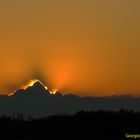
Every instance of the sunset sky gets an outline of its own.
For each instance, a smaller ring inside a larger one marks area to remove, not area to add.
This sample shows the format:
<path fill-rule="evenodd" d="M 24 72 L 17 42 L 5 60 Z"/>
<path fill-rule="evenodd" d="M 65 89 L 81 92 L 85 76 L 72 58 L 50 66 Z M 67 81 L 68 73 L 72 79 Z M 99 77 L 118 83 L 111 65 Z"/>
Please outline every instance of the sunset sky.
<path fill-rule="evenodd" d="M 36 78 L 40 80 L 51 88 L 56 88 L 63 93 L 72 92 L 83 96 L 106 96 L 114 94 L 120 95 L 121 94 L 125 94 L 140 95 L 140 0 L 0 0 L 0 93 L 7 93 L 16 89 L 28 80 Z"/>

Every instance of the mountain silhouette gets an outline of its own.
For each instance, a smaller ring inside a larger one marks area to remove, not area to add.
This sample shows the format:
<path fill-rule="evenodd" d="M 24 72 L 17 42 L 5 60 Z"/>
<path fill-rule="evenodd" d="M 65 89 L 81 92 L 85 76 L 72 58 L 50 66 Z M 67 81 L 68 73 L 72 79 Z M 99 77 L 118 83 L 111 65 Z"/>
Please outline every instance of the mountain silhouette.
<path fill-rule="evenodd" d="M 19 89 L 12 94 L 12 97 L 17 96 L 43 96 L 50 95 L 50 91 L 45 88 L 43 84 L 39 81 L 35 81 L 32 86 L 28 86 L 24 89 Z"/>
<path fill-rule="evenodd" d="M 30 116 L 37 117 L 42 117 L 57 114 L 62 114 L 66 113 L 69 114 L 73 114 L 80 110 L 90 111 L 95 110 L 103 109 L 104 110 L 110 110 L 117 111 L 121 109 L 122 108 L 130 110 L 139 111 L 140 111 L 140 98 L 135 98 L 126 96 L 126 99 L 124 96 L 120 96 L 115 98 L 115 96 L 111 97 L 80 97 L 76 95 L 72 94 L 62 95 L 59 91 L 55 92 L 51 91 L 38 80 L 32 80 L 31 82 L 24 86 L 24 87 L 17 90 L 10 96 L 5 96 L 7 95 L 0 96 L 0 114 L 10 115 L 10 116 L 14 114 L 23 114 L 28 117 Z"/>
<path fill-rule="evenodd" d="M 27 88 L 25 93 L 31 96 L 39 96 L 50 95 L 50 94 L 49 90 L 45 90 L 47 89 L 41 84 L 42 83 L 38 81 L 34 83 L 33 86 L 30 86 Z"/>

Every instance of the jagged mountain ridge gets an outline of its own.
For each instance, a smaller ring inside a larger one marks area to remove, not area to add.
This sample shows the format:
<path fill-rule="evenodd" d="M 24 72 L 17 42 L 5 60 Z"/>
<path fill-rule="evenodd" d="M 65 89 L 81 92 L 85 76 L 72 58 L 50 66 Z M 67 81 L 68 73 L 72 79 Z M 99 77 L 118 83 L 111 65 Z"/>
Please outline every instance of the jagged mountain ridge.
<path fill-rule="evenodd" d="M 41 96 L 50 95 L 50 91 L 45 88 L 39 81 L 37 81 L 31 86 L 29 86 L 25 89 L 20 89 L 15 92 L 12 96 L 16 96 L 20 95 L 27 96 Z"/>
<path fill-rule="evenodd" d="M 53 93 L 55 92 L 52 92 L 39 81 L 36 81 L 31 84 L 25 88 L 18 89 L 12 96 L 0 96 L 0 114 L 10 115 L 17 114 L 24 114 L 25 116 L 42 117 L 61 113 L 65 113 L 72 114 L 77 112 L 78 111 L 83 110 L 88 111 L 101 109 L 106 110 L 112 110 L 117 111 L 121 109 L 122 108 L 136 111 L 140 111 L 140 98 L 124 98 L 118 97 L 120 98 L 108 97 L 81 97 L 71 94 L 73 95 L 63 95 L 57 91 L 54 95 Z"/>

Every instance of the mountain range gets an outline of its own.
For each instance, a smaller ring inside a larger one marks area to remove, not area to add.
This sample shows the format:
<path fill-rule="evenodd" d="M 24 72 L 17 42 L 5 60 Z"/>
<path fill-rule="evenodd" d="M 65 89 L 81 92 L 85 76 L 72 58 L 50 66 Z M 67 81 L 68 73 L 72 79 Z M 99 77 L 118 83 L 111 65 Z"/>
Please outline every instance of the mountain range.
<path fill-rule="evenodd" d="M 0 96 L 0 114 L 2 114 L 10 116 L 14 115 L 23 114 L 27 117 L 35 117 L 35 118 L 48 116 L 56 114 L 73 114 L 81 110 L 89 111 L 96 110 L 108 110 L 117 111 L 121 109 L 124 109 L 136 111 L 140 111 L 140 98 L 136 98 L 129 96 L 120 96 L 100 97 L 80 97 L 76 95 L 71 94 L 65 95 L 63 95 L 57 91 L 57 92 L 54 93 L 49 90 L 38 80 L 36 80 L 32 85 L 27 87 L 28 88 L 19 89 L 9 96 L 5 95 Z"/>

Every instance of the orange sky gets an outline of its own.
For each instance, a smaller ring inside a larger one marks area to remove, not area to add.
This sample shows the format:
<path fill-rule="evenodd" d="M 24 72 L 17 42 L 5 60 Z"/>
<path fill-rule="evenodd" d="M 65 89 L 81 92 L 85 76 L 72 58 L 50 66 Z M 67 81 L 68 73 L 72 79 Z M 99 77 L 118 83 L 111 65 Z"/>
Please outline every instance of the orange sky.
<path fill-rule="evenodd" d="M 52 88 L 58 88 L 62 93 L 75 92 L 80 95 L 90 95 L 97 96 L 117 94 L 125 94 L 129 93 L 136 94 L 140 94 L 140 12 L 140 0 L 105 0 L 107 1 L 99 0 L 19 0 L 0 0 L 0 20 L 1 18 L 0 27 L 0 93 L 8 93 L 22 85 L 26 81 L 34 78 L 39 79 Z"/>

